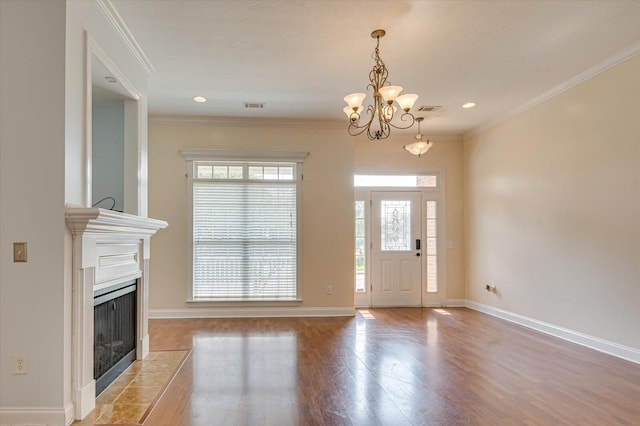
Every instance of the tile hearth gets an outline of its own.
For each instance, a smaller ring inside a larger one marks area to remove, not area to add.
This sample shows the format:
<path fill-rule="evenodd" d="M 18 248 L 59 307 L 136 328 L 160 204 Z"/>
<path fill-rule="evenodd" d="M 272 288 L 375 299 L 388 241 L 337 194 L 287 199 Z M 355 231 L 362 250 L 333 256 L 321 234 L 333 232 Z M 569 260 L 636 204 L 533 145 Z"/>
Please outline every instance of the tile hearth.
<path fill-rule="evenodd" d="M 96 407 L 84 420 L 73 423 L 73 425 L 81 426 L 113 424 L 141 425 L 184 361 L 189 352 L 184 350 L 175 351 L 168 351 L 150 352 L 144 361 L 136 361 L 96 398 Z"/>

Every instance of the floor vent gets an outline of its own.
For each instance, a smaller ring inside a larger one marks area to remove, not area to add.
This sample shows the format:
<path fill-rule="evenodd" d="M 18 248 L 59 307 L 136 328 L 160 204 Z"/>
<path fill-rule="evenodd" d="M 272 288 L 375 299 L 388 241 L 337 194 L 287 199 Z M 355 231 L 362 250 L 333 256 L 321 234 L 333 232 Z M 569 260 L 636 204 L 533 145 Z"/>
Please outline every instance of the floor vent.
<path fill-rule="evenodd" d="M 244 107 L 250 109 L 263 109 L 265 104 L 264 103 L 256 102 L 244 102 Z"/>

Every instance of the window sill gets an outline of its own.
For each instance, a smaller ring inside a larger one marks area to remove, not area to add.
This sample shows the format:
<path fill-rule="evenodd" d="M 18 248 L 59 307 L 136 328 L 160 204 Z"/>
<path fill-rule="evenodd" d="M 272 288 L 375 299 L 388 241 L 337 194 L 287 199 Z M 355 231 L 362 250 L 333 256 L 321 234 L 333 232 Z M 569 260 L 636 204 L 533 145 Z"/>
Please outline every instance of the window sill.
<path fill-rule="evenodd" d="M 300 298 L 296 299 L 272 299 L 258 300 L 236 299 L 221 300 L 217 299 L 186 299 L 186 304 L 192 307 L 218 307 L 222 306 L 226 307 L 267 306 L 299 306 L 304 301 Z"/>

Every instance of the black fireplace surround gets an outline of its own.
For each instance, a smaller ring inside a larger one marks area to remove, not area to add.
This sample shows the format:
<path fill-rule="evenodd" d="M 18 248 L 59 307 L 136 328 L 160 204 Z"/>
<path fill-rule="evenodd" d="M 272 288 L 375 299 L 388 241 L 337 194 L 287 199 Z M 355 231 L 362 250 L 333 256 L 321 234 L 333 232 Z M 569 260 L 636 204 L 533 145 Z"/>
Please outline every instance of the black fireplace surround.
<path fill-rule="evenodd" d="M 94 292 L 94 378 L 96 382 L 96 397 L 112 382 L 136 359 L 137 281 L 134 280 L 105 288 Z"/>

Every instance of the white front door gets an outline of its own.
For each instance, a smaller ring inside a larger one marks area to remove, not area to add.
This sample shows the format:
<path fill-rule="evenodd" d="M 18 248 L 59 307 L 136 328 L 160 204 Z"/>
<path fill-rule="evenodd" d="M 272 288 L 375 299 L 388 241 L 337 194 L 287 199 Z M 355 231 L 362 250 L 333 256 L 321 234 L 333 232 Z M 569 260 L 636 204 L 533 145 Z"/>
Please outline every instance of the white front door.
<path fill-rule="evenodd" d="M 422 306 L 422 284 L 421 215 L 421 192 L 379 192 L 373 191 L 371 195 L 372 204 L 371 213 L 372 224 L 371 243 L 371 306 L 376 307 L 407 306 Z"/>

